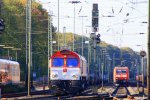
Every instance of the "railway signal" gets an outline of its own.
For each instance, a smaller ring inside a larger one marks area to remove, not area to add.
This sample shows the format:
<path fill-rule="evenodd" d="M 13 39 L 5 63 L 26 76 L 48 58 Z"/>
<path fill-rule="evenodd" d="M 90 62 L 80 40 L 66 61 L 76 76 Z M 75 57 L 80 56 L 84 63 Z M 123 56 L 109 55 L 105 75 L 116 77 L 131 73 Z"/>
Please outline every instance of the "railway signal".
<path fill-rule="evenodd" d="M 93 4 L 92 17 L 92 24 L 93 32 L 97 32 L 98 31 L 99 23 L 98 24 L 99 20 L 99 15 L 98 4 L 96 3 L 94 4 Z"/>
<path fill-rule="evenodd" d="M 146 56 L 146 52 L 145 51 L 141 51 L 140 54 L 142 57 Z"/>
<path fill-rule="evenodd" d="M 96 39 L 96 43 L 100 43 L 101 42 L 100 35 L 101 34 L 97 34 Z"/>
<path fill-rule="evenodd" d="M 0 21 L 0 33 L 4 31 L 5 29 L 4 19 L 1 18 Z"/>
<path fill-rule="evenodd" d="M 96 3 L 93 4 L 92 15 L 92 29 L 93 33 L 90 34 L 91 39 L 93 39 L 94 45 L 94 49 L 96 49 L 96 44 L 101 42 L 100 38 L 100 34 L 95 35 L 97 34 L 95 33 L 98 32 L 99 22 L 98 24 L 99 20 L 99 15 L 98 4 Z"/>

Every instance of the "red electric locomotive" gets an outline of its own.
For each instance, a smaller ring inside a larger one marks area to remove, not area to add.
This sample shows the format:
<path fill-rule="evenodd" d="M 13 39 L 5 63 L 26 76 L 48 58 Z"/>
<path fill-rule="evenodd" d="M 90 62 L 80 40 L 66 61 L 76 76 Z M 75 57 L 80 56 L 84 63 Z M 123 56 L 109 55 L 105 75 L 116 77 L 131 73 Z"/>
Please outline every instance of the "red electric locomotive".
<path fill-rule="evenodd" d="M 126 82 L 126 84 L 129 80 L 129 71 L 128 67 L 115 67 L 113 73 L 113 79 L 114 83 Z"/>
<path fill-rule="evenodd" d="M 85 58 L 77 53 L 69 50 L 62 50 L 57 52 L 50 57 L 49 68 L 50 66 L 50 79 L 51 85 L 52 87 L 56 87 L 64 90 L 67 91 L 77 93 L 75 92 L 79 92 L 87 86 L 88 73 L 87 62 Z"/>

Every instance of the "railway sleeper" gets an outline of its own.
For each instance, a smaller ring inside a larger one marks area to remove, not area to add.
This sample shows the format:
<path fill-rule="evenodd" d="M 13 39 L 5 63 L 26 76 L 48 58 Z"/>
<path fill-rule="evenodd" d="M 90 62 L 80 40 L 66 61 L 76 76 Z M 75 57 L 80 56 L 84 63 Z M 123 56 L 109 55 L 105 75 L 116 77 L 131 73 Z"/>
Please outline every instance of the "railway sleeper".
<path fill-rule="evenodd" d="M 127 94 L 116 94 L 115 98 L 116 97 L 117 98 L 127 98 Z"/>

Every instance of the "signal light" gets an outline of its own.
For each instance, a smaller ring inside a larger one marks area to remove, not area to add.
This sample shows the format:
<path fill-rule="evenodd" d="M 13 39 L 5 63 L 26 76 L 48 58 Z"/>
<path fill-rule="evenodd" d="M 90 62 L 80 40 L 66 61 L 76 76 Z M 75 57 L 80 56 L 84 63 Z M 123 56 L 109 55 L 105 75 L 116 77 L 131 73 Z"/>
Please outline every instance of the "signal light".
<path fill-rule="evenodd" d="M 96 43 L 100 43 L 101 42 L 100 35 L 101 34 L 97 34 L 96 41 Z"/>
<path fill-rule="evenodd" d="M 100 34 L 97 34 L 97 37 L 100 37 Z"/>
<path fill-rule="evenodd" d="M 97 37 L 96 39 L 96 43 L 100 43 L 101 41 L 101 39 Z"/>

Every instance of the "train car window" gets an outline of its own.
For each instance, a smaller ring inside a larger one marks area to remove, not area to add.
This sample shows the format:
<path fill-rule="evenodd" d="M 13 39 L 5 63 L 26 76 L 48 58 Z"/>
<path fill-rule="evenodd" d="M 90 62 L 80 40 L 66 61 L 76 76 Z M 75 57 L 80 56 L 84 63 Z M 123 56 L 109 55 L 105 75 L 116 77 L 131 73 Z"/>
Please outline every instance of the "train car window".
<path fill-rule="evenodd" d="M 53 67 L 60 67 L 64 66 L 64 59 L 62 58 L 54 58 L 52 62 Z"/>
<path fill-rule="evenodd" d="M 122 73 L 126 73 L 126 70 L 122 70 Z"/>
<path fill-rule="evenodd" d="M 78 60 L 75 58 L 68 58 L 67 61 L 66 65 L 68 66 L 66 67 L 77 67 L 78 65 Z"/>
<path fill-rule="evenodd" d="M 123 71 L 120 70 L 116 70 L 116 73 L 119 74 Z"/>

